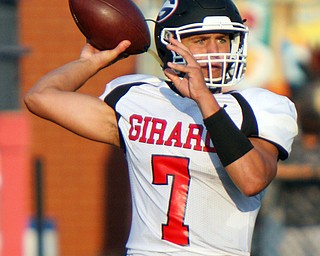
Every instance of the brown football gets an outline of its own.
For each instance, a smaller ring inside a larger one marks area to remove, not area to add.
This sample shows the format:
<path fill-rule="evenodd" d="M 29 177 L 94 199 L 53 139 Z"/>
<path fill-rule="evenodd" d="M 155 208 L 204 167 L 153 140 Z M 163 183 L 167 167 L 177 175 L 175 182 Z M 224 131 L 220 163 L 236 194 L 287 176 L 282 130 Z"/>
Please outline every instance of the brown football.
<path fill-rule="evenodd" d="M 143 14 L 134 2 L 130 0 L 69 0 L 69 5 L 71 13 L 75 22 L 82 33 L 93 46 L 100 50 L 106 50 L 115 48 L 120 41 L 127 39 L 131 41 L 131 46 L 124 52 L 128 55 L 140 54 L 147 51 L 150 46 L 150 32 Z"/>

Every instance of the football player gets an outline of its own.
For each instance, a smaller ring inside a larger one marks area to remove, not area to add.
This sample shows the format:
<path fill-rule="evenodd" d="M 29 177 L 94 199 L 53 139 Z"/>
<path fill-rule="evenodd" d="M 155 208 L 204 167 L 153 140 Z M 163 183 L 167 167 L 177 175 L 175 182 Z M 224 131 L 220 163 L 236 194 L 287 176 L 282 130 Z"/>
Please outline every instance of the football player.
<path fill-rule="evenodd" d="M 288 157 L 293 139 L 297 132 L 296 111 L 293 103 L 285 97 L 257 88 L 222 93 L 221 88 L 235 84 L 242 79 L 246 69 L 247 39 L 248 30 L 232 0 L 168 0 L 164 4 L 156 20 L 154 39 L 168 82 L 150 75 L 140 74 L 122 76 L 107 84 L 105 92 L 98 98 L 75 92 L 89 79 L 116 59 L 131 44 L 126 39 L 113 50 L 99 51 L 88 44 L 84 46 L 80 58 L 46 75 L 35 84 L 25 97 L 25 102 L 30 111 L 41 117 L 52 121 L 84 137 L 124 148 L 128 165 L 132 196 L 132 224 L 127 246 L 127 255 L 171 255 L 175 256 L 208 255 L 249 255 L 255 220 L 266 188 L 276 175 L 278 161 Z"/>

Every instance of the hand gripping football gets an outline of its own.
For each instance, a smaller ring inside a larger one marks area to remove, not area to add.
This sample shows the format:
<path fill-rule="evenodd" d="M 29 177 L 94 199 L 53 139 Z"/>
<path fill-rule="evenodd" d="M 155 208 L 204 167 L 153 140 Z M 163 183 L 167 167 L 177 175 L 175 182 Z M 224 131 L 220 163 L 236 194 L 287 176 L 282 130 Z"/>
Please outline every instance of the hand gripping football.
<path fill-rule="evenodd" d="M 71 13 L 75 22 L 82 33 L 87 39 L 89 43 L 99 50 L 107 50 L 115 48 L 121 41 L 127 39 L 131 41 L 130 47 L 126 50 L 125 55 L 130 55 L 139 54 L 147 51 L 150 46 L 150 34 L 148 26 L 142 13 L 135 3 L 130 0 L 69 0 L 69 5 Z"/>

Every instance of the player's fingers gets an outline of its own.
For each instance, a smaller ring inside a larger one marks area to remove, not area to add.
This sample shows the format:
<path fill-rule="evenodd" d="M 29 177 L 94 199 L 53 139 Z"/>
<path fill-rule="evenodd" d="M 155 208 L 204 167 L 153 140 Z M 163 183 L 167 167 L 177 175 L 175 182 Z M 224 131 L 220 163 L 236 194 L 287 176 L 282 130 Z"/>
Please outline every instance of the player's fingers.
<path fill-rule="evenodd" d="M 187 55 L 191 55 L 190 51 L 182 45 L 183 47 L 180 46 L 175 44 L 168 44 L 167 47 L 168 50 L 171 50 L 181 55 L 181 56 L 185 55 L 183 56 Z"/>
<path fill-rule="evenodd" d="M 103 54 L 102 61 L 106 64 L 103 64 L 103 67 L 105 67 L 109 66 L 126 57 L 128 57 L 129 56 L 124 54 L 124 53 L 127 48 L 131 45 L 131 42 L 127 40 L 123 40 L 125 41 L 121 41 L 114 49 L 110 50 L 106 50 L 101 52 L 102 56 Z"/>
<path fill-rule="evenodd" d="M 171 50 L 175 52 L 185 59 L 188 65 L 197 65 L 197 61 L 194 59 L 193 55 L 187 47 L 183 44 L 177 40 L 173 38 L 170 38 L 169 41 L 171 43 L 167 45 L 168 50 Z"/>
<path fill-rule="evenodd" d="M 121 41 L 114 49 L 107 51 L 106 51 L 109 56 L 111 59 L 115 59 L 116 58 L 126 50 L 131 44 L 132 43 L 128 40 L 123 40 L 125 41 Z"/>
<path fill-rule="evenodd" d="M 188 73 L 190 72 L 190 68 L 188 66 L 177 64 L 170 62 L 167 63 L 168 67 L 169 67 L 174 70 L 184 73 Z"/>
<path fill-rule="evenodd" d="M 195 66 L 198 65 L 197 61 L 195 60 L 193 56 L 190 52 L 173 45 L 169 45 L 168 44 L 167 49 L 175 52 L 179 55 L 185 60 L 187 65 Z"/>
<path fill-rule="evenodd" d="M 114 50 L 119 51 L 117 52 L 121 53 L 127 49 L 131 44 L 132 43 L 128 40 L 124 40 L 120 42 Z"/>
<path fill-rule="evenodd" d="M 180 87 L 181 83 L 181 79 L 172 69 L 168 68 L 164 70 L 164 73 L 169 80 L 171 80 L 176 87 L 180 92 L 182 92 Z"/>
<path fill-rule="evenodd" d="M 165 75 L 173 82 L 179 77 L 177 75 L 172 69 L 168 68 L 164 70 Z"/>
<path fill-rule="evenodd" d="M 184 50 L 189 52 L 189 49 L 183 44 L 178 40 L 172 37 L 168 39 L 170 40 L 169 41 L 171 45 L 174 45 Z"/>
<path fill-rule="evenodd" d="M 180 72 L 183 73 L 187 74 L 193 77 L 197 75 L 198 75 L 202 76 L 202 72 L 200 66 L 198 65 L 193 66 L 187 65 L 189 66 L 177 64 L 170 62 L 167 63 L 168 67 L 172 69 Z M 194 75 L 191 75 L 192 74 Z"/>

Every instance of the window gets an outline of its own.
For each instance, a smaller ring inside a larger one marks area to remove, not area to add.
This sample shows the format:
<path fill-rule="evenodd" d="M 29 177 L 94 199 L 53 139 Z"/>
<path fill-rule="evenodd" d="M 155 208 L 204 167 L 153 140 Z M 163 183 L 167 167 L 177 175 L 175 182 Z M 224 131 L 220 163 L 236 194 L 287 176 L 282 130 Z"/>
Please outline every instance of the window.
<path fill-rule="evenodd" d="M 18 44 L 18 30 L 17 26 L 18 22 L 17 17 L 17 0 L 0 0 L 0 111 L 17 109 L 19 106 L 19 58 L 23 52 L 23 50 Z"/>

